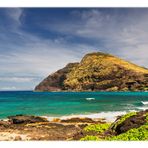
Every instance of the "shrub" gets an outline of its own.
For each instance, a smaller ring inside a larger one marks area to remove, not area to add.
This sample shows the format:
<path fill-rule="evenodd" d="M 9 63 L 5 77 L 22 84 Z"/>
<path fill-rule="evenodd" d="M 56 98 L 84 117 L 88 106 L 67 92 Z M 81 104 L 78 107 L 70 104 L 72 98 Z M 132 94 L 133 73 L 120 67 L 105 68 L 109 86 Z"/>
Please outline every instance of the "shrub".
<path fill-rule="evenodd" d="M 146 113 L 146 119 L 148 125 L 148 113 Z"/>
<path fill-rule="evenodd" d="M 82 141 L 90 141 L 88 140 L 95 141 L 102 141 L 106 140 L 113 141 L 147 141 L 148 139 L 148 113 L 145 113 L 147 114 L 143 115 L 147 117 L 145 118 L 147 122 L 143 125 L 138 128 L 134 128 L 129 130 L 126 132 L 119 135 L 113 136 L 107 136 L 106 134 L 106 137 L 102 137 L 102 138 L 98 136 L 88 135 L 83 138 L 79 139 Z M 102 133 L 107 130 L 110 126 L 110 124 L 106 123 L 104 124 L 95 124 L 89 125 L 84 128 L 84 131 L 90 132 L 88 131 L 94 131 L 100 134 L 104 134 Z M 137 114 L 136 112 L 132 112 L 122 116 L 114 125 L 114 129 L 120 124 L 128 118 Z"/>
<path fill-rule="evenodd" d="M 110 124 L 109 123 L 105 123 L 103 124 L 92 124 L 85 127 L 84 130 L 85 131 L 89 132 L 90 131 L 95 131 L 99 133 L 102 133 L 109 128 Z"/>
<path fill-rule="evenodd" d="M 138 128 L 135 128 L 130 130 L 125 133 L 121 134 L 120 135 L 106 138 L 106 140 L 112 140 L 127 141 L 135 141 L 148 140 L 148 125 L 144 125 Z"/>

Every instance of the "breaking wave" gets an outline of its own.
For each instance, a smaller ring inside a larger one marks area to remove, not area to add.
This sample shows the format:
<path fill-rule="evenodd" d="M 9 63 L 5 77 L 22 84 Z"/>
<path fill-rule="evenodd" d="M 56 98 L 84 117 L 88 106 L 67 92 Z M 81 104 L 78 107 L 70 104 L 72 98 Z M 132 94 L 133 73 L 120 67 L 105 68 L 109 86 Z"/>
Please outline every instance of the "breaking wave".
<path fill-rule="evenodd" d="M 63 119 L 68 119 L 77 117 L 80 118 L 90 118 L 95 119 L 102 118 L 107 122 L 111 122 L 115 121 L 117 117 L 123 115 L 127 113 L 127 111 L 112 111 L 114 112 L 110 111 L 108 112 L 93 113 L 91 114 L 78 114 L 63 116 L 58 117 L 44 116 L 45 117 L 50 121 L 51 121 L 56 118 Z M 130 112 L 132 111 L 134 110 L 130 110 Z"/>
<path fill-rule="evenodd" d="M 142 101 L 140 102 L 144 105 L 148 105 L 148 101 Z"/>
<path fill-rule="evenodd" d="M 95 100 L 95 98 L 86 98 L 87 101 Z"/>
<path fill-rule="evenodd" d="M 145 107 L 137 107 L 137 109 L 142 110 L 147 110 L 148 108 L 148 106 L 143 106 Z"/>

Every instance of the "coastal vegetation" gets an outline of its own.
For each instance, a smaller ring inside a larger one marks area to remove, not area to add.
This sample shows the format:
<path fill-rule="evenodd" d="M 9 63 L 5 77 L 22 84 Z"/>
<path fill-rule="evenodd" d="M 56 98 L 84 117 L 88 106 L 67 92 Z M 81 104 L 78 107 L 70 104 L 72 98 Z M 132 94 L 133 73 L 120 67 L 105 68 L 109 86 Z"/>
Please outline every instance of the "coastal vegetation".
<path fill-rule="evenodd" d="M 98 136 L 96 136 L 88 135 L 83 138 L 79 139 L 82 141 L 141 141 L 148 140 L 148 126 L 147 124 L 142 126 L 141 127 L 132 129 L 126 132 L 116 136 L 106 136 L 105 138 L 101 138 Z"/>
<path fill-rule="evenodd" d="M 85 127 L 84 130 L 85 131 L 89 132 L 90 131 L 94 131 L 98 133 L 102 133 L 110 127 L 110 123 L 105 123 L 101 124 L 92 124 Z"/>
<path fill-rule="evenodd" d="M 143 141 L 148 140 L 148 110 L 146 111 L 141 112 L 135 113 L 137 112 L 131 112 L 126 114 L 122 116 L 114 122 L 109 126 L 106 126 L 106 124 L 104 124 L 104 130 L 102 130 L 98 130 L 99 125 L 101 127 L 99 124 L 86 126 L 84 129 L 86 132 L 86 130 L 88 131 L 92 130 L 98 132 L 98 135 L 86 135 L 86 136 L 81 138 L 82 141 L 88 141 L 86 140 L 93 141 Z M 118 128 L 123 129 L 121 132 Z M 101 131 L 101 135 L 100 132 L 100 131 Z M 88 129 L 90 130 L 87 130 Z"/>
<path fill-rule="evenodd" d="M 124 133 L 119 135 L 106 138 L 106 140 L 112 140 L 110 141 L 115 140 L 116 140 L 120 141 L 118 140 L 123 141 L 141 141 L 148 140 L 148 124 L 144 124 L 146 125 L 142 125 L 142 126 L 138 128 L 134 128 Z"/>

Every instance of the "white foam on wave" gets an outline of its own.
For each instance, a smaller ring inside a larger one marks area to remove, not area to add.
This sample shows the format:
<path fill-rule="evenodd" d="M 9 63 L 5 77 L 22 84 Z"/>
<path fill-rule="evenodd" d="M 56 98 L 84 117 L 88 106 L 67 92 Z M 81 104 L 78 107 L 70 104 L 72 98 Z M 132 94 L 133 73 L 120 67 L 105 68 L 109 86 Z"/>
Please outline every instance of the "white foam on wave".
<path fill-rule="evenodd" d="M 56 118 L 58 118 L 62 120 L 67 119 L 78 117 L 79 118 L 92 118 L 93 119 L 104 118 L 106 122 L 112 122 L 116 120 L 117 116 L 119 116 L 123 115 L 127 113 L 127 111 L 116 111 L 114 112 L 103 112 L 91 114 L 87 114 L 73 115 L 63 116 L 59 117 L 55 117 L 43 116 L 45 117 L 50 121 L 51 121 Z M 130 112 L 133 111 L 132 109 Z"/>
<path fill-rule="evenodd" d="M 86 98 L 86 100 L 91 101 L 91 100 L 95 100 L 95 98 Z"/>
<path fill-rule="evenodd" d="M 142 104 L 147 105 L 148 105 L 148 101 L 141 101 Z"/>
<path fill-rule="evenodd" d="M 142 110 L 147 110 L 148 108 L 148 106 L 144 106 L 142 107 L 137 107 L 137 109 Z"/>

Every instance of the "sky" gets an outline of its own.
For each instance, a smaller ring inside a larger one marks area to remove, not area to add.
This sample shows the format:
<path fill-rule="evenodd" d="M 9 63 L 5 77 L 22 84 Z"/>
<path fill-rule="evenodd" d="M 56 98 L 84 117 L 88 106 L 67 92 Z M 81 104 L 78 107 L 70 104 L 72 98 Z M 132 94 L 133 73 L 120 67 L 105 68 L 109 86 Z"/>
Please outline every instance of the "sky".
<path fill-rule="evenodd" d="M 63 67 L 68 63 L 73 62 L 79 62 L 83 56 L 87 53 L 100 51 L 101 52 L 109 53 L 144 67 L 148 67 L 148 8 L 0 8 L 0 90 L 33 90 L 38 83 L 50 74 Z"/>

